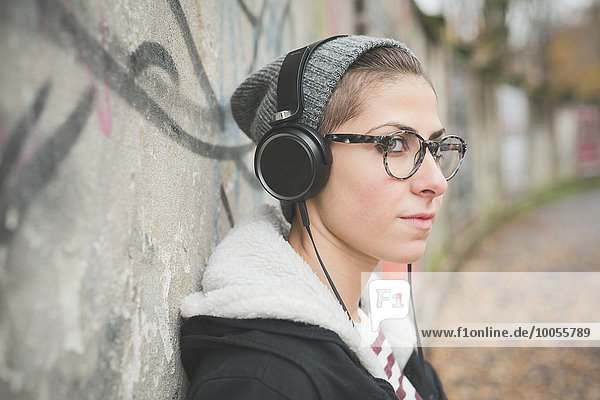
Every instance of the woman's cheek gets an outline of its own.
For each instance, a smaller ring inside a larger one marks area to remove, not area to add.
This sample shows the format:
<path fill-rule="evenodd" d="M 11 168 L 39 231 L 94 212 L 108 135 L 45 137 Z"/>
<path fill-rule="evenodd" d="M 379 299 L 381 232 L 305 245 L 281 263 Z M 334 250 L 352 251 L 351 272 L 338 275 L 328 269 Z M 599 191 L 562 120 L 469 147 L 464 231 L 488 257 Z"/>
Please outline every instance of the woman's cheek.
<path fill-rule="evenodd" d="M 392 188 L 388 179 L 374 178 L 369 179 L 364 179 L 360 184 L 358 183 L 346 189 L 346 193 L 352 193 L 352 203 L 349 212 L 353 221 L 362 225 L 367 232 L 370 228 L 374 228 L 370 225 L 378 226 L 377 225 L 386 222 L 381 219 L 386 215 L 393 213 L 394 205 L 394 194 Z"/>
<path fill-rule="evenodd" d="M 393 199 L 399 195 L 393 193 L 398 189 L 397 185 L 399 182 L 391 179 L 387 174 L 380 159 L 375 157 L 371 153 L 359 152 L 350 145 L 336 148 L 334 152 L 334 159 L 327 189 L 329 195 L 327 201 L 335 205 L 337 218 L 347 225 L 352 224 L 359 224 L 365 233 L 371 230 L 371 226 L 380 223 L 382 215 L 393 213 L 393 209 L 398 207 Z"/>

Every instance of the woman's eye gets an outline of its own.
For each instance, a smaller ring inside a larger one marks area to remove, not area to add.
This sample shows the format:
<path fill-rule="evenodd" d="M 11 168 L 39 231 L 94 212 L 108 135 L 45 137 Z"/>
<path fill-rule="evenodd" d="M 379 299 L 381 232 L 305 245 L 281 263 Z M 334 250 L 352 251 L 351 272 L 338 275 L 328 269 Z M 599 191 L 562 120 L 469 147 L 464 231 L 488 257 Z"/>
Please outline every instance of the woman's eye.
<path fill-rule="evenodd" d="M 397 152 L 402 152 L 407 150 L 407 145 L 406 141 L 402 138 L 398 137 L 394 137 L 390 142 L 388 146 L 388 151 Z"/>

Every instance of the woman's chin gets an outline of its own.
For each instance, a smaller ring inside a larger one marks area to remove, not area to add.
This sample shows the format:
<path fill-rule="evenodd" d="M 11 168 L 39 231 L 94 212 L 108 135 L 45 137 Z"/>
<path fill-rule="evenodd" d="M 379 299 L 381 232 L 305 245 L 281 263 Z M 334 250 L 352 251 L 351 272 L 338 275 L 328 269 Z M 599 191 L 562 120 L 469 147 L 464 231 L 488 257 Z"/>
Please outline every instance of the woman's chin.
<path fill-rule="evenodd" d="M 422 257 L 424 253 L 425 249 L 425 242 L 423 241 L 422 243 L 418 242 L 412 243 L 400 250 L 388 255 L 384 260 L 391 263 L 400 264 L 405 264 L 414 263 Z"/>

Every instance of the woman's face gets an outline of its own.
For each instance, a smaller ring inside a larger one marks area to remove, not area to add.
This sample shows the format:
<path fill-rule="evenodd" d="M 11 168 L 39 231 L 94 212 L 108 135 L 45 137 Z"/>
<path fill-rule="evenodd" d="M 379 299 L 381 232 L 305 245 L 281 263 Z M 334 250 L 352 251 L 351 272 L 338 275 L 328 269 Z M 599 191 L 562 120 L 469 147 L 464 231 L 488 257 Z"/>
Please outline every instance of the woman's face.
<path fill-rule="evenodd" d="M 399 181 L 392 178 L 385 171 L 382 155 L 376 144 L 350 144 L 331 142 L 333 158 L 329 180 L 321 193 L 311 201 L 311 221 L 316 211 L 328 235 L 340 250 L 364 259 L 384 260 L 399 263 L 413 262 L 422 256 L 431 227 L 440 207 L 447 183 L 429 151 L 417 172 L 407 180 Z M 366 94 L 360 114 L 340 126 L 334 133 L 350 133 L 376 135 L 383 135 L 402 129 L 415 131 L 425 139 L 436 138 L 442 135 L 442 126 L 438 117 L 437 100 L 432 87 L 424 78 L 415 76 L 402 76 L 385 82 Z"/>

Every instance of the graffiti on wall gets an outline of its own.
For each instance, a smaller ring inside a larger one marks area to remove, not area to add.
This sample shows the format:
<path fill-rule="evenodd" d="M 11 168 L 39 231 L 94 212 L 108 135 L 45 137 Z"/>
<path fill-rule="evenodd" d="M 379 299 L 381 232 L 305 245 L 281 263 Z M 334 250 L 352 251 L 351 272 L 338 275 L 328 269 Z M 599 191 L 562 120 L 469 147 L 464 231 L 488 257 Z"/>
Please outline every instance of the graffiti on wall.
<path fill-rule="evenodd" d="M 118 62 L 107 50 L 104 28 L 102 1 L 97 2 L 100 21 L 101 41 L 97 40 L 75 17 L 70 1 L 49 0 L 38 2 L 39 12 L 45 19 L 56 18 L 70 35 L 80 62 L 90 77 L 91 84 L 81 94 L 71 113 L 51 135 L 47 141 L 35 149 L 35 157 L 29 156 L 30 162 L 20 168 L 17 181 L 10 190 L 5 190 L 6 178 L 17 165 L 20 155 L 41 114 L 49 108 L 47 100 L 52 88 L 52 82 L 45 82 L 39 89 L 31 106 L 25 111 L 12 131 L 4 135 L 2 157 L 0 164 L 0 185 L 3 189 L 0 196 L 0 220 L 9 222 L 0 225 L 0 243 L 6 243 L 16 228 L 17 215 L 21 215 L 55 174 L 57 167 L 67 156 L 81 134 L 89 117 L 95 109 L 103 134 L 108 137 L 112 131 L 110 97 L 112 93 L 118 95 L 139 113 L 143 115 L 164 135 L 178 145 L 200 156 L 220 160 L 232 160 L 245 182 L 254 187 L 258 187 L 255 177 L 241 159 L 254 147 L 252 143 L 234 146 L 213 145 L 187 131 L 136 82 L 136 77 L 151 66 L 159 68 L 167 74 L 176 86 L 180 82 L 179 72 L 173 58 L 167 49 L 159 43 L 151 41 L 142 42 L 130 55 L 126 67 Z M 183 39 L 196 77 L 206 99 L 207 107 L 197 110 L 201 119 L 210 123 L 212 131 L 223 131 L 226 110 L 220 105 L 212 85 L 208 78 L 185 15 L 179 0 L 166 0 Z M 267 14 L 268 2 L 264 2 L 259 14 L 255 15 L 243 0 L 237 0 L 236 5 L 255 31 L 252 53 L 248 69 L 254 69 L 262 38 L 263 20 Z M 225 190 L 221 187 L 219 195 L 230 224 L 234 223 L 232 214 Z M 282 33 L 285 21 L 289 17 L 290 5 L 288 0 L 279 16 L 278 30 Z M 61 44 L 61 32 L 47 31 L 48 39 Z M 277 41 L 276 46 L 281 47 L 281 35 L 275 35 Z M 103 84 L 101 90 L 95 86 L 94 79 Z M 16 209 L 8 204 L 18 205 Z"/>
<path fill-rule="evenodd" d="M 40 234 L 41 242 L 24 264 L 19 252 L 28 245 L 18 232 L 32 231 L 48 221 L 32 218 L 25 224 L 24 214 L 34 215 L 38 204 L 48 211 L 47 189 L 77 186 L 68 179 L 71 172 L 78 180 L 77 171 L 60 169 L 76 157 L 75 147 L 91 137 L 90 122 L 97 122 L 98 137 L 111 143 L 119 142 L 124 114 L 135 124 L 151 125 L 157 137 L 173 143 L 173 147 L 201 158 L 219 161 L 207 173 L 206 192 L 216 200 L 200 212 L 226 215 L 219 223 L 233 227 L 236 185 L 258 192 L 259 185 L 247 162 L 254 145 L 233 126 L 227 104 L 231 89 L 223 86 L 223 80 L 234 81 L 231 76 L 208 77 L 218 63 L 236 64 L 205 50 L 203 26 L 193 25 L 194 9 L 177 0 L 166 0 L 151 5 L 168 12 L 166 30 L 182 44 L 175 47 L 169 37 L 136 35 L 134 42 L 114 33 L 119 22 L 106 17 L 108 1 L 78 2 L 71 0 L 40 0 L 36 2 L 13 2 L 3 5 L 19 14 L 34 11 L 38 30 L 7 24 L 20 43 L 35 44 L 22 50 L 23 59 L 34 64 L 35 79 L 25 79 L 19 84 L 30 91 L 19 111 L 0 109 L 0 309 L 8 322 L 0 330 L 0 392 L 7 388 L 16 393 L 35 390 L 35 398 L 47 387 L 96 388 L 97 398 L 116 397 L 132 398 L 137 390 L 151 390 L 140 383 L 151 381 L 175 398 L 182 397 L 182 372 L 176 361 L 178 304 L 193 283 L 180 284 L 183 279 L 194 280 L 203 261 L 190 257 L 193 267 L 180 265 L 166 254 L 142 226 L 124 226 L 127 255 L 96 242 L 102 228 L 91 227 L 89 236 L 75 228 L 52 238 Z M 214 3 L 217 13 L 209 8 L 209 16 L 240 19 L 245 23 L 236 35 L 252 32 L 249 39 L 238 45 L 240 67 L 227 73 L 236 73 L 235 79 L 241 78 L 273 53 L 281 53 L 284 29 L 290 16 L 290 1 L 282 2 L 232 0 Z M 59 319 L 46 333 L 48 351 L 33 359 L 23 356 L 22 343 L 38 334 L 23 331 L 14 321 L 33 309 Z M 19 295 L 40 285 L 59 295 L 44 302 Z M 209 225 L 185 241 L 214 241 L 214 229 Z M 88 350 L 97 351 L 73 372 L 71 363 L 61 363 L 62 357 L 83 357 Z M 39 248 L 60 255 L 39 266 Z M 218 174 L 222 164 L 233 168 L 239 180 Z M 28 379 L 32 370 L 44 371 L 43 382 Z M 101 284 L 102 270 L 120 285 Z M 85 218 L 68 210 L 61 214 L 79 222 Z M 73 74 L 72 84 L 65 90 L 61 76 Z M 141 213 L 142 204 L 134 203 L 130 214 Z M 71 339 L 67 348 L 61 347 L 65 331 Z M 122 226 L 142 218 L 137 216 L 118 222 Z M 191 97 L 185 80 L 196 82 Z M 43 48 L 47 43 L 59 50 L 52 54 Z M 58 58 L 61 62 L 44 64 L 46 58 Z M 97 193 L 109 200 L 115 199 L 100 189 Z M 64 252 L 76 252 L 83 247 L 85 251 L 72 257 Z M 114 252 L 98 262 L 97 254 Z M 117 269 L 111 259 L 131 270 Z M 58 71 L 54 65 L 65 66 L 65 71 Z M 85 325 L 92 317 L 94 326 Z M 148 276 L 159 277 L 150 283 Z M 64 220 L 66 226 L 77 223 Z M 10 60 L 11 69 L 18 63 Z M 4 119 L 10 111 L 11 121 Z"/>

